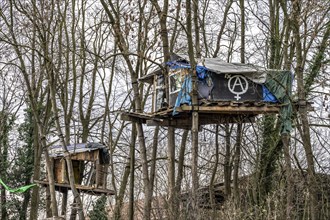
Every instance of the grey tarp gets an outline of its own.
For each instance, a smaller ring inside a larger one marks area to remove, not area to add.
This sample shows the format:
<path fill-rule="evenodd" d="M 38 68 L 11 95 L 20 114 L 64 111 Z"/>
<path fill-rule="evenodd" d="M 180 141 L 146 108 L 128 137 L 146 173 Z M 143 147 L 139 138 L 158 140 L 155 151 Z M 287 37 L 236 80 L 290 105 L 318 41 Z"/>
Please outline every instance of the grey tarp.
<path fill-rule="evenodd" d="M 228 63 L 223 61 L 219 58 L 203 58 L 201 59 L 197 59 L 197 65 L 206 67 L 209 71 L 214 72 L 220 74 L 240 74 L 245 76 L 255 83 L 261 84 L 265 83 L 266 79 L 267 73 L 266 69 L 255 65 L 250 64 L 234 63 Z M 143 81 L 151 84 L 154 76 L 162 73 L 162 68 L 156 67 L 151 73 L 139 78 L 140 81 Z M 189 65 L 189 57 L 186 55 L 182 55 L 172 54 L 170 61 L 175 62 L 187 64 Z"/>
<path fill-rule="evenodd" d="M 286 133 L 290 133 L 292 126 L 291 118 L 292 116 L 292 104 L 290 99 L 292 92 L 292 74 L 290 71 L 268 70 L 267 79 L 264 85 L 265 85 L 268 89 L 277 99 L 283 106 L 281 107 L 280 116 L 282 124 L 281 131 L 282 134 Z"/>
<path fill-rule="evenodd" d="M 70 145 L 66 147 L 69 153 L 69 154 L 73 154 L 85 152 L 88 152 L 100 149 L 101 151 L 102 149 L 102 153 L 100 156 L 101 164 L 109 164 L 110 161 L 109 160 L 110 158 L 108 150 L 106 146 L 100 143 L 94 143 L 90 142 L 92 143 L 79 143 Z M 49 153 L 50 157 L 64 157 L 64 152 L 63 147 L 59 145 L 54 145 L 56 146 L 50 146 L 49 149 Z"/>
<path fill-rule="evenodd" d="M 228 63 L 223 61 L 219 58 L 204 58 L 200 59 L 197 59 L 197 65 L 206 67 L 208 70 L 219 74 L 240 74 L 245 76 L 255 83 L 261 84 L 265 83 L 267 74 L 266 69 L 265 69 L 261 67 L 250 64 L 234 63 Z M 189 56 L 183 55 L 177 55 L 176 57 L 178 61 L 183 60 L 189 62 L 188 57 Z"/>

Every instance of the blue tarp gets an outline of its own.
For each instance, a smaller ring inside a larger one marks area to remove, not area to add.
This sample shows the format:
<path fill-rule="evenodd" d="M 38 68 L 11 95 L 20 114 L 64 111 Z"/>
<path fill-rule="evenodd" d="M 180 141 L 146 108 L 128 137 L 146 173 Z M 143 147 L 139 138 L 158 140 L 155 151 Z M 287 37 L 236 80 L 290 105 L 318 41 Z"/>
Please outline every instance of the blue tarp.
<path fill-rule="evenodd" d="M 191 98 L 190 94 L 192 90 L 192 80 L 190 75 L 186 75 L 185 78 L 181 88 L 178 94 L 173 111 L 173 115 L 177 115 L 178 113 L 176 110 L 177 107 L 180 107 L 181 104 L 186 104 L 191 105 Z M 188 64 L 184 62 L 171 61 L 166 63 L 168 65 L 170 69 L 189 69 L 191 68 L 190 64 Z M 196 70 L 197 74 L 199 80 L 205 79 L 207 76 L 208 69 L 206 67 L 202 66 L 196 66 Z"/>
<path fill-rule="evenodd" d="M 192 80 L 190 75 L 186 75 L 183 84 L 178 94 L 173 111 L 173 116 L 178 114 L 178 112 L 176 110 L 177 107 L 180 107 L 181 104 L 186 104 L 191 105 L 191 98 L 190 94 L 192 90 Z"/>
<path fill-rule="evenodd" d="M 276 97 L 270 92 L 266 86 L 262 85 L 263 93 L 263 101 L 267 102 L 278 103 L 278 101 Z"/>
<path fill-rule="evenodd" d="M 282 105 L 280 113 L 280 119 L 282 122 L 281 130 L 281 134 L 287 133 L 291 133 L 290 132 L 292 128 L 292 119 L 291 121 L 292 113 L 292 105 L 291 101 L 292 89 L 293 74 L 289 71 L 279 71 L 273 70 L 275 71 L 269 71 L 269 74 L 267 75 L 267 79 L 264 85 L 276 98 Z"/>
<path fill-rule="evenodd" d="M 191 68 L 190 64 L 185 63 L 183 62 L 171 61 L 166 63 L 169 67 L 171 69 L 189 69 Z M 204 79 L 207 75 L 208 69 L 206 67 L 197 65 L 196 67 L 196 71 L 199 79 Z"/>

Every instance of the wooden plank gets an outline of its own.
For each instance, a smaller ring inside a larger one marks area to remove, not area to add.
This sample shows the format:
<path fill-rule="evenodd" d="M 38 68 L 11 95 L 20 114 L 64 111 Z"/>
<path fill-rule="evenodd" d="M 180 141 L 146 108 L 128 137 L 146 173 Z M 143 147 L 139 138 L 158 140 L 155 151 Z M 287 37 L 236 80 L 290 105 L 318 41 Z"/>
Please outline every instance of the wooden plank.
<path fill-rule="evenodd" d="M 250 113 L 254 114 L 263 113 L 278 113 L 280 109 L 279 107 L 275 106 L 260 106 L 262 107 L 250 106 L 251 107 L 243 106 L 236 107 L 234 106 L 199 106 L 198 110 L 200 114 L 201 113 L 216 113 L 214 112 L 220 113 L 239 114 L 244 113 L 248 114 Z M 180 111 L 192 111 L 192 106 L 181 106 Z"/>
<path fill-rule="evenodd" d="M 75 152 L 77 153 L 70 152 L 70 157 L 72 160 L 87 161 L 96 161 L 99 157 L 99 153 L 100 149 L 95 149 L 93 150 L 81 152 Z M 56 160 L 65 158 L 62 156 L 64 155 L 59 155 L 52 157 L 53 158 Z"/>
<path fill-rule="evenodd" d="M 169 126 L 182 129 L 190 129 L 191 127 L 191 119 L 185 118 L 179 118 L 177 119 L 165 119 L 162 121 L 147 120 L 147 126 L 160 126 L 167 127 Z"/>
<path fill-rule="evenodd" d="M 96 150 L 88 151 L 76 153 L 70 153 L 71 160 L 86 161 L 96 161 L 99 157 L 99 152 L 100 150 L 98 149 Z M 57 157 L 54 159 L 58 160 L 56 159 L 62 158 L 64 157 Z"/>
<path fill-rule="evenodd" d="M 78 191 L 79 192 L 85 193 L 93 195 L 104 195 L 102 194 L 109 195 L 115 195 L 114 191 L 109 189 L 93 187 L 94 186 L 87 186 L 79 185 L 75 184 L 76 188 Z M 62 192 L 66 190 L 70 190 L 71 188 L 69 184 L 59 183 L 55 183 L 55 190 L 58 191 Z M 44 187 L 47 187 L 49 184 L 49 182 L 45 181 L 38 180 L 34 180 L 34 182 Z"/>
<path fill-rule="evenodd" d="M 253 115 L 243 116 L 245 115 L 241 115 L 219 114 L 209 114 L 201 113 L 199 116 L 199 125 L 215 124 L 232 123 L 239 123 L 237 122 L 246 123 L 251 123 L 255 121 L 255 116 Z M 171 126 L 176 128 L 187 129 L 191 129 L 192 123 L 191 116 L 189 115 L 183 115 L 182 117 L 163 119 L 160 123 L 159 121 L 147 120 L 147 126 L 161 126 L 166 127 Z"/>
<path fill-rule="evenodd" d="M 129 112 L 125 112 L 121 114 L 121 120 L 128 121 L 138 122 L 142 123 L 146 123 L 146 120 L 160 120 L 162 119 L 155 118 L 156 113 L 152 115 L 143 113 Z"/>
<path fill-rule="evenodd" d="M 144 121 L 146 120 L 137 116 L 128 115 L 124 114 L 121 114 L 121 120 L 126 121 L 128 121 L 140 123 L 147 123 Z"/>
<path fill-rule="evenodd" d="M 54 178 L 55 182 L 62 183 L 66 182 L 67 178 L 66 177 L 66 164 L 64 159 L 63 158 L 61 159 L 54 159 Z"/>
<path fill-rule="evenodd" d="M 161 125 L 174 126 L 183 125 L 181 126 L 189 125 L 191 123 L 191 119 L 187 118 L 174 118 L 170 119 L 165 119 L 161 121 L 147 120 L 147 124 L 148 126 Z"/>
<path fill-rule="evenodd" d="M 95 183 L 96 181 L 96 187 L 100 186 L 102 185 L 101 180 L 102 182 L 102 178 L 101 167 L 99 159 L 97 162 L 96 160 L 96 178 Z"/>
<path fill-rule="evenodd" d="M 225 101 L 223 102 L 218 102 L 218 104 L 216 105 L 221 106 L 226 106 L 230 105 L 230 102 L 229 101 Z"/>

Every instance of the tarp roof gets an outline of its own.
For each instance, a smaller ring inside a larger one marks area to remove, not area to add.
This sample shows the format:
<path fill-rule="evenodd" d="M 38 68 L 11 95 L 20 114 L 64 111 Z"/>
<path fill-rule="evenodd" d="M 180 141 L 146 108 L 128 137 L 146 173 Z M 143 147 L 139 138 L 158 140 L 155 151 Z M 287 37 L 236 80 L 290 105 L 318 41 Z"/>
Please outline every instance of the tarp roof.
<path fill-rule="evenodd" d="M 256 83 L 265 83 L 266 79 L 267 73 L 266 69 L 261 67 L 250 64 L 232 63 L 228 63 L 223 61 L 219 58 L 203 58 L 201 59 L 197 59 L 197 65 L 206 67 L 209 71 L 220 74 L 241 74 L 247 77 Z M 171 63 L 175 63 L 177 65 L 190 65 L 189 60 L 187 55 L 179 55 L 173 54 L 171 57 Z M 162 74 L 161 68 L 157 68 L 156 70 L 149 74 L 140 78 L 139 80 L 142 81 L 150 82 L 154 75 Z"/>
<path fill-rule="evenodd" d="M 100 149 L 104 149 L 107 147 L 99 143 L 78 143 L 80 144 L 75 144 L 67 146 L 67 147 L 69 154 L 79 153 L 84 152 L 88 152 Z M 59 145 L 55 145 L 57 146 L 53 146 L 49 147 L 49 151 L 50 157 L 59 157 L 64 156 L 64 154 L 63 147 Z"/>

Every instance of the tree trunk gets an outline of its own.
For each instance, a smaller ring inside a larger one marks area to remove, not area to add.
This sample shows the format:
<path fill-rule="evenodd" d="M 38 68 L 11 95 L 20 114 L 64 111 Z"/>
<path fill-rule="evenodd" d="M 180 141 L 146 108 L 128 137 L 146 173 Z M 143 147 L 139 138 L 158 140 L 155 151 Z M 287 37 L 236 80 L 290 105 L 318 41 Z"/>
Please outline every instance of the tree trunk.
<path fill-rule="evenodd" d="M 225 148 L 224 167 L 224 178 L 225 194 L 227 198 L 230 198 L 231 192 L 231 176 L 232 172 L 231 159 L 230 161 L 231 155 L 231 143 L 230 139 L 231 135 L 231 132 L 229 128 L 229 124 L 227 122 L 225 125 Z"/>
<path fill-rule="evenodd" d="M 136 126 L 134 122 L 132 125 L 132 136 L 130 150 L 130 173 L 129 192 L 129 218 L 130 220 L 134 220 L 134 190 L 135 172 L 135 151 L 136 133 Z"/>
<path fill-rule="evenodd" d="M 110 0 L 108 3 L 110 7 L 106 4 L 104 0 L 101 0 L 101 3 L 112 25 L 117 41 L 118 46 L 128 67 L 130 74 L 131 78 L 131 82 L 134 95 L 134 101 L 136 112 L 141 113 L 142 111 L 142 107 L 140 93 L 138 85 L 138 79 L 137 81 L 138 76 L 132 65 L 131 61 L 129 58 L 129 53 L 123 34 L 120 27 L 118 13 L 115 18 L 112 13 L 116 11 L 114 6 Z M 139 121 L 136 125 L 141 156 L 143 177 L 143 181 L 145 197 L 145 200 L 143 212 L 143 219 L 148 220 L 150 219 L 152 194 L 150 191 L 150 185 L 148 167 L 147 155 L 144 135 L 143 126 Z"/>
<path fill-rule="evenodd" d="M 186 145 L 189 132 L 189 130 L 184 130 L 182 136 L 180 147 L 180 149 L 178 161 L 177 173 L 176 182 L 176 187 L 177 195 L 180 195 L 181 191 L 181 186 L 183 177 L 184 159 L 186 149 Z"/>
<path fill-rule="evenodd" d="M 8 137 L 9 133 L 8 126 L 8 114 L 5 110 L 1 110 L 0 113 L 0 177 L 4 182 L 8 182 L 7 176 L 6 174 L 8 167 Z M 7 220 L 9 218 L 7 208 L 7 195 L 6 190 L 4 186 L 0 184 L 1 194 L 1 219 Z"/>
<path fill-rule="evenodd" d="M 176 198 L 175 183 L 175 138 L 174 127 L 169 126 L 171 127 L 168 127 L 168 151 L 167 155 L 168 159 L 168 204 L 169 202 L 168 217 L 171 220 L 172 220 L 176 219 L 177 215 L 177 205 L 176 201 L 177 197 Z"/>
<path fill-rule="evenodd" d="M 54 115 L 56 128 L 58 133 L 64 154 L 64 156 L 66 163 L 68 174 L 69 183 L 74 197 L 74 200 L 77 204 L 78 209 L 79 219 L 82 220 L 84 219 L 83 206 L 80 196 L 76 188 L 75 183 L 73 167 L 70 155 L 67 148 L 68 144 L 66 140 L 67 136 L 65 136 L 62 132 L 62 128 L 59 120 L 59 116 L 56 99 L 56 87 L 55 89 L 56 82 L 54 82 L 54 73 L 52 70 L 52 65 L 53 64 L 46 60 L 46 69 L 49 86 L 51 105 L 52 103 L 52 111 Z M 45 51 L 45 57 L 48 57 L 47 51 Z M 48 156 L 48 151 L 46 151 L 46 158 L 50 156 Z M 52 172 L 51 170 L 48 172 Z"/>
<path fill-rule="evenodd" d="M 192 33 L 192 19 L 191 0 L 186 0 L 186 23 L 188 47 L 188 52 L 191 69 L 190 70 L 190 74 L 192 78 L 192 92 L 191 94 L 193 111 L 192 109 L 192 130 L 191 128 L 192 136 L 192 160 L 191 164 L 192 170 L 192 207 L 191 218 L 196 219 L 200 219 L 198 203 L 198 189 L 199 185 L 198 170 L 198 137 L 199 119 L 198 110 L 195 108 L 198 108 L 197 85 L 197 78 L 196 65 L 194 55 L 194 47 Z"/>
<path fill-rule="evenodd" d="M 300 33 L 300 19 L 299 19 L 301 11 L 301 2 L 297 0 L 292 0 L 293 14 L 293 23 L 292 21 L 294 39 L 296 48 L 296 66 L 295 70 L 297 78 L 298 96 L 298 100 L 300 105 L 298 111 L 300 118 L 302 127 L 300 130 L 307 161 L 307 168 L 308 178 L 307 176 L 308 183 L 308 187 L 310 195 L 310 199 L 311 219 L 314 220 L 318 219 L 317 196 L 315 175 L 315 171 L 314 158 L 310 136 L 310 129 L 308 120 L 306 100 L 306 93 L 304 85 L 303 62 L 302 51 L 302 47 Z"/>
<path fill-rule="evenodd" d="M 35 122 L 33 122 L 34 124 L 34 139 L 33 143 L 34 149 L 34 159 L 33 176 L 33 180 L 39 180 L 40 178 L 40 164 L 42 152 L 41 146 L 39 143 L 39 139 L 38 128 Z M 39 199 L 39 187 L 34 187 L 32 190 L 30 210 L 30 214 L 29 218 L 30 220 L 34 220 L 37 219 L 38 215 Z"/>
<path fill-rule="evenodd" d="M 129 176 L 130 178 L 129 189 L 130 193 L 129 204 L 129 219 L 133 219 L 134 213 L 134 178 L 135 156 L 135 148 L 134 148 L 136 140 L 136 127 L 134 122 L 132 125 L 131 137 L 130 148 L 130 157 L 124 171 L 120 187 L 118 194 L 118 196 L 116 196 L 116 202 L 114 212 L 114 219 L 118 220 L 122 219 L 121 212 L 123 207 L 122 207 L 125 194 L 126 188 L 128 181 Z"/>
<path fill-rule="evenodd" d="M 219 156 L 219 125 L 216 125 L 215 134 L 215 160 L 211 178 L 210 183 L 209 190 L 210 198 L 210 202 L 212 210 L 212 219 L 216 219 L 216 207 L 214 189 L 214 184 L 216 176 L 218 170 Z"/>
<path fill-rule="evenodd" d="M 293 207 L 294 186 L 293 180 L 291 163 L 290 150 L 290 139 L 289 134 L 282 134 L 282 138 L 284 153 L 285 162 L 286 182 L 286 200 L 287 198 L 286 205 L 286 209 L 285 211 L 286 219 L 292 219 L 293 217 L 292 213 Z"/>
<path fill-rule="evenodd" d="M 233 176 L 233 189 L 234 199 L 237 206 L 238 206 L 240 201 L 239 184 L 239 173 L 240 163 L 241 151 L 242 133 L 242 123 L 240 122 L 238 123 L 237 124 L 237 128 L 236 135 L 237 135 L 235 147 L 234 159 Z"/>
<path fill-rule="evenodd" d="M 246 0 L 240 0 L 240 4 L 241 20 L 241 44 L 240 51 L 241 63 L 245 63 L 245 12 L 244 1 Z"/>

